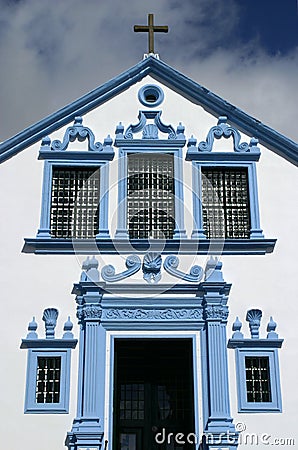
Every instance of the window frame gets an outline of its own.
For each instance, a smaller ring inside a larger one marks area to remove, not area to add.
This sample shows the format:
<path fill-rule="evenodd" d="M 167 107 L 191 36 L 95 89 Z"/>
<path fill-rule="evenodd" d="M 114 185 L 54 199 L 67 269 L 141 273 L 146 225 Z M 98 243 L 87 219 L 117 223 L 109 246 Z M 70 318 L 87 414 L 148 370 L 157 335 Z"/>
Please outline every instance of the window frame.
<path fill-rule="evenodd" d="M 94 238 L 110 238 L 108 226 L 108 209 L 109 203 L 108 199 L 109 165 L 106 161 L 91 161 L 81 160 L 75 161 L 70 159 L 61 161 L 62 160 L 45 160 L 44 164 L 43 183 L 40 226 L 38 230 L 36 238 L 48 238 L 59 241 L 81 239 L 93 239 L 91 238 L 83 238 L 63 237 L 59 238 L 51 236 L 51 215 L 52 191 L 53 169 L 66 168 L 94 168 L 100 170 L 99 181 L 99 206 L 98 211 L 99 217 L 98 221 L 99 225 L 98 232 Z"/>
<path fill-rule="evenodd" d="M 70 368 L 71 350 L 69 349 L 54 350 L 50 349 L 49 350 L 29 349 L 28 353 L 27 370 L 27 376 L 25 400 L 24 413 L 27 414 L 32 414 L 36 413 L 40 414 L 67 414 L 69 411 L 70 376 Z M 37 375 L 38 357 L 48 358 L 53 357 L 61 357 L 60 382 L 60 395 L 58 403 L 38 403 L 36 399 Z"/>
<path fill-rule="evenodd" d="M 238 413 L 265 413 L 273 412 L 278 413 L 282 412 L 281 390 L 280 383 L 278 353 L 277 349 L 246 348 L 236 348 L 236 373 L 237 383 L 238 405 Z M 270 388 L 271 392 L 271 402 L 248 402 L 247 399 L 246 376 L 245 357 L 268 357 L 269 363 Z"/>
<path fill-rule="evenodd" d="M 175 225 L 173 237 L 171 240 L 183 238 L 186 238 L 186 233 L 184 225 L 183 180 L 183 155 L 181 147 L 168 146 L 166 148 L 160 144 L 157 146 L 149 143 L 148 148 L 145 147 L 146 143 L 144 143 L 144 146 L 134 146 L 120 147 L 119 150 L 118 186 L 118 212 L 117 229 L 115 235 L 116 238 L 130 239 L 129 236 L 127 224 L 127 216 L 128 212 L 127 199 L 128 177 L 128 160 L 127 155 L 132 154 L 140 153 L 147 154 L 171 154 L 174 158 L 174 195 Z"/>
<path fill-rule="evenodd" d="M 209 160 L 205 161 L 193 161 L 192 164 L 193 192 L 193 205 L 194 227 L 192 233 L 192 238 L 208 239 L 203 226 L 203 209 L 201 200 L 202 196 L 202 168 L 207 169 L 234 168 L 235 170 L 243 168 L 247 170 L 247 178 L 250 222 L 250 235 L 249 239 L 239 238 L 211 238 L 212 240 L 216 239 L 229 241 L 234 240 L 236 241 L 254 239 L 263 239 L 264 237 L 263 233 L 260 227 L 258 192 L 256 172 L 256 167 L 254 162 L 236 161 L 228 161 L 218 155 L 218 161 L 213 161 Z"/>
<path fill-rule="evenodd" d="M 207 181 L 207 185 L 212 183 L 206 175 L 206 171 L 211 173 L 216 171 L 219 175 L 221 172 L 223 181 L 222 186 L 223 190 L 223 194 L 225 194 L 225 182 L 228 173 L 232 174 L 231 173 L 236 171 L 245 173 L 246 195 L 247 205 L 246 209 L 248 214 L 248 218 L 246 230 L 248 235 L 250 236 L 251 225 L 250 212 L 250 203 L 248 175 L 248 171 L 246 167 L 230 167 L 224 166 L 214 167 L 201 166 L 201 178 L 202 194 L 203 196 L 204 188 L 203 190 L 204 176 Z M 223 204 L 221 208 L 219 205 L 218 210 L 222 208 L 223 214 L 223 222 L 224 236 L 208 236 L 208 229 L 205 229 L 204 224 L 204 216 L 203 211 L 205 208 L 207 212 L 216 210 L 213 204 L 202 204 L 203 226 L 205 234 L 208 239 L 245 239 L 250 238 L 248 237 L 227 237 L 227 230 L 231 224 L 228 220 L 228 216 L 227 211 L 230 209 L 242 210 L 238 205 L 233 205 L 227 206 L 227 200 L 226 195 L 223 195 Z M 235 233 L 235 230 L 233 226 L 233 233 Z M 236 188 L 232 191 L 235 192 Z"/>
<path fill-rule="evenodd" d="M 175 168 L 174 155 L 171 153 L 165 153 L 156 155 L 153 153 L 138 153 L 128 153 L 127 156 L 128 167 L 127 182 L 127 225 L 129 237 L 131 239 L 148 239 L 148 237 L 131 237 L 131 234 L 134 234 L 134 227 L 132 223 L 132 216 L 130 215 L 131 209 L 129 205 L 130 201 L 134 205 L 132 209 L 136 209 L 135 206 L 137 206 L 137 214 L 138 214 L 145 210 L 140 205 L 138 201 L 139 193 L 135 196 L 138 198 L 134 198 L 137 188 L 130 190 L 130 178 L 139 174 L 135 171 L 129 172 L 130 159 L 134 160 L 136 155 L 138 157 L 140 156 L 145 159 L 149 162 L 149 168 L 153 166 L 152 161 L 159 161 L 160 156 L 170 158 L 163 158 L 171 165 L 172 173 L 172 191 L 168 190 L 169 202 L 171 202 L 173 216 L 171 218 L 175 217 L 175 179 L 174 174 Z M 152 220 L 152 214 L 154 210 L 153 203 L 159 201 L 166 202 L 166 198 L 158 199 L 154 199 L 152 193 L 153 189 L 158 190 L 158 188 L 144 187 L 143 191 L 148 193 L 148 198 L 144 197 L 143 202 L 148 204 L 148 208 L 145 208 L 152 211 L 148 216 L 148 220 L 151 226 L 153 221 L 149 219 L 150 216 Z M 175 223 L 172 223 L 170 231 L 174 236 L 175 228 Z M 156 228 L 156 233 L 163 232 L 164 228 Z M 141 234 L 141 229 L 138 229 L 136 234 Z M 142 225 L 145 225 L 146 220 L 142 220 Z M 132 160 L 130 165 L 134 166 L 134 162 Z M 174 237 L 168 237 L 165 239 L 171 239 Z M 155 173 L 151 171 L 151 175 Z M 158 220 L 158 221 L 160 225 L 160 220 Z M 155 239 L 159 239 L 157 236 Z"/>

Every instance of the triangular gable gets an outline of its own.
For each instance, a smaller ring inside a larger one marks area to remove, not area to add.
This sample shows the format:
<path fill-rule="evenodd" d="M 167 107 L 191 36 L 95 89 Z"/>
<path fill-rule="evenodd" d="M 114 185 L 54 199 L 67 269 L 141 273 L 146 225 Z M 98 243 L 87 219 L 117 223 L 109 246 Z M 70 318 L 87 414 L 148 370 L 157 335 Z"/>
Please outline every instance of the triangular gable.
<path fill-rule="evenodd" d="M 39 141 L 45 136 L 61 128 L 74 120 L 75 116 L 82 116 L 111 99 L 141 80 L 148 75 L 160 82 L 190 101 L 201 106 L 208 112 L 215 116 L 227 116 L 230 123 L 241 131 L 251 136 L 258 138 L 260 143 L 293 164 L 298 165 L 298 146 L 295 142 L 274 130 L 223 99 L 153 56 L 150 56 L 126 71 L 75 101 L 31 126 L 0 144 L 0 164 L 30 146 Z"/>

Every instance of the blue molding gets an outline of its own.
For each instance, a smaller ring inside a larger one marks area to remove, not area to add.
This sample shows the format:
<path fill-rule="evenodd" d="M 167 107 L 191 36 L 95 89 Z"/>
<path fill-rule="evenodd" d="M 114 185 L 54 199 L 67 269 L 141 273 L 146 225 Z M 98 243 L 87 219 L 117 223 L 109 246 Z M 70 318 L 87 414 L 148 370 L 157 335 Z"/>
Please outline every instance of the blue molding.
<path fill-rule="evenodd" d="M 42 237 L 38 238 L 24 238 L 25 243 L 21 252 L 27 253 L 44 254 L 76 254 L 91 255 L 100 253 L 103 254 L 130 254 L 132 247 L 137 251 L 145 253 L 149 250 L 155 252 L 160 252 L 160 241 L 144 239 L 140 240 L 132 240 L 116 238 L 114 239 L 63 239 L 47 238 Z M 276 243 L 276 239 L 233 239 L 222 241 L 221 239 L 217 245 L 215 240 L 201 239 L 176 239 L 168 240 L 164 243 L 163 254 L 178 254 L 183 255 L 188 254 L 192 255 L 199 254 L 204 255 L 209 254 L 212 248 L 212 254 L 238 255 L 236 254 L 257 255 L 263 255 L 267 253 L 272 253 Z"/>
<path fill-rule="evenodd" d="M 267 338 L 268 339 L 257 339 L 252 341 L 252 339 L 245 339 L 231 338 L 228 342 L 228 348 L 235 349 L 239 348 L 244 349 L 253 349 L 251 348 L 260 349 L 264 349 L 281 348 L 284 340 L 282 339 L 277 339 L 271 340 Z"/>
<path fill-rule="evenodd" d="M 148 57 L 131 68 L 75 101 L 24 130 L 0 144 L 0 162 L 5 161 L 37 142 L 47 135 L 72 122 L 76 116 L 81 116 L 108 101 L 145 77 L 149 75 L 192 102 L 200 105 L 208 112 L 216 117 L 227 116 L 230 123 L 241 131 L 251 136 L 255 136 L 259 141 L 263 145 L 295 165 L 298 165 L 298 144 L 279 133 L 225 100 L 161 61 L 149 55 Z"/>

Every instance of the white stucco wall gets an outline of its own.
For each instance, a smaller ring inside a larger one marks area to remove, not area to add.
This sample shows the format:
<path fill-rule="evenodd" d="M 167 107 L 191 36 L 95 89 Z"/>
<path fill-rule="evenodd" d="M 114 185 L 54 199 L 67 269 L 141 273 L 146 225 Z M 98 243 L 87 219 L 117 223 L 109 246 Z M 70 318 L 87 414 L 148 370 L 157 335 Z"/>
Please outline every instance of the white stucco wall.
<path fill-rule="evenodd" d="M 64 439 L 75 415 L 77 349 L 73 354 L 71 397 L 71 408 L 69 416 L 23 415 L 23 404 L 26 363 L 26 351 L 19 350 L 20 340 L 26 336 L 28 323 L 35 314 L 42 335 L 43 323 L 41 319 L 44 307 L 55 306 L 60 312 L 56 334 L 61 336 L 63 323 L 69 314 L 76 324 L 74 298 L 70 293 L 73 283 L 79 281 L 81 256 L 38 256 L 21 253 L 23 238 L 35 236 L 39 223 L 42 175 L 43 162 L 37 160 L 39 145 L 35 145 L 0 166 L 0 203 L 1 219 L 0 228 L 2 320 L 1 325 L 1 361 L 0 382 L 2 410 L 3 414 L 0 423 L 2 449 L 15 450 L 21 448 L 35 450 L 64 449 Z M 237 314 L 244 324 L 243 329 L 248 336 L 245 320 L 246 310 L 256 306 L 264 311 L 260 334 L 265 337 L 265 327 L 271 314 L 277 323 L 280 336 L 286 340 L 280 354 L 283 414 L 237 415 L 234 358 L 233 350 L 229 350 L 232 414 L 236 422 L 245 423 L 247 434 L 254 433 L 260 436 L 265 433 L 275 438 L 294 438 L 298 444 L 297 413 L 298 391 L 296 387 L 297 361 L 297 339 L 296 322 L 298 315 L 298 306 L 296 290 L 296 263 L 297 241 L 295 237 L 298 218 L 297 198 L 298 184 L 297 168 L 263 147 L 258 170 L 259 196 L 261 215 L 261 225 L 267 238 L 279 238 L 274 253 L 266 256 L 226 256 L 222 258 L 224 278 L 233 284 L 229 301 L 230 315 L 229 336 L 234 318 Z M 116 124 L 121 120 L 126 127 L 131 123 L 136 123 L 138 110 L 142 108 L 137 99 L 137 92 L 140 86 L 149 82 L 148 78 L 141 83 L 84 117 L 84 124 L 93 130 L 97 140 L 102 141 L 109 132 L 113 138 Z M 176 126 L 181 120 L 186 128 L 185 133 L 188 139 L 192 133 L 199 141 L 204 140 L 210 127 L 216 124 L 217 120 L 186 100 L 164 88 L 165 98 L 162 117 L 164 122 Z M 115 225 L 117 192 L 114 187 L 110 192 L 112 230 Z M 184 162 L 185 172 L 188 181 L 191 163 Z M 62 139 L 65 130 L 61 130 L 50 137 Z M 207 257 L 196 257 L 196 263 L 204 265 Z M 116 175 L 117 164 L 113 163 L 112 178 Z M 190 204 L 190 194 L 186 194 L 186 209 Z M 110 263 L 112 259 L 105 256 L 103 263 Z M 260 443 L 257 448 L 264 449 L 269 446 Z M 78 326 L 74 325 L 75 335 L 78 336 Z M 189 235 L 192 225 L 187 223 Z M 120 259 L 120 269 L 124 265 Z"/>

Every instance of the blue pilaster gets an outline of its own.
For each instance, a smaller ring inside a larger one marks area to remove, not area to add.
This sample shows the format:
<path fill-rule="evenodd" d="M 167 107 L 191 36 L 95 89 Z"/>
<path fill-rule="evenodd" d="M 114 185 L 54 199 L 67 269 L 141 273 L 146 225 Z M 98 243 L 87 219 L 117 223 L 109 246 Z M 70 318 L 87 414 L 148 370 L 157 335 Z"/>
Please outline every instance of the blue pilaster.
<path fill-rule="evenodd" d="M 216 443 L 216 448 L 224 448 L 233 449 L 237 448 L 238 435 L 232 422 L 230 411 L 229 388 L 226 340 L 226 327 L 228 315 L 227 299 L 231 286 L 224 281 L 221 270 L 222 264 L 212 259 L 207 264 L 205 281 L 200 286 L 203 296 L 203 316 L 205 321 L 205 325 L 202 331 L 202 367 L 204 368 L 202 376 L 203 388 L 203 416 L 204 425 L 203 448 L 207 450 L 212 449 Z"/>
<path fill-rule="evenodd" d="M 79 377 L 78 382 L 78 394 L 77 417 L 74 419 L 72 429 L 67 435 L 65 443 L 69 450 L 76 450 L 84 446 L 93 448 L 97 450 L 101 449 L 104 433 L 104 413 L 105 373 L 105 332 L 101 325 L 101 319 L 102 315 L 101 302 L 102 296 L 97 285 L 99 278 L 99 274 L 97 270 L 98 263 L 93 257 L 86 265 L 86 274 L 83 272 L 80 283 L 74 287 L 74 291 L 77 295 L 76 300 L 78 304 L 77 313 L 81 330 L 80 331 Z"/>

